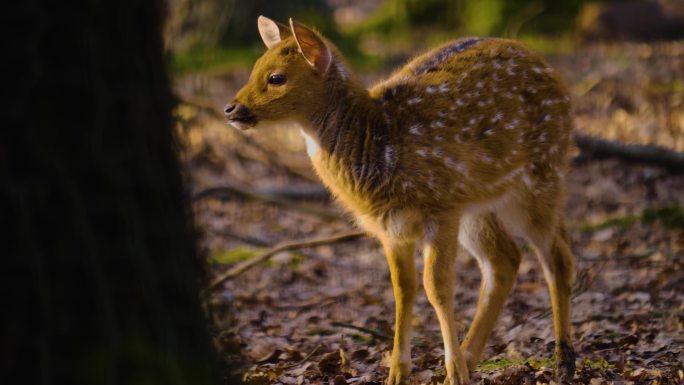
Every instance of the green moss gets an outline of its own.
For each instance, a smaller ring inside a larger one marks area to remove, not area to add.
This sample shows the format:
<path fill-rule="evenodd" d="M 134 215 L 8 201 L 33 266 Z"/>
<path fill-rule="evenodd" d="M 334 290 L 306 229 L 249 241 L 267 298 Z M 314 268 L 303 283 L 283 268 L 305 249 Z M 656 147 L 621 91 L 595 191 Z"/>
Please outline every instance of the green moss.
<path fill-rule="evenodd" d="M 239 246 L 238 247 L 225 251 L 220 251 L 213 254 L 209 260 L 213 263 L 226 264 L 240 262 L 251 258 L 255 256 L 259 250 L 249 249 L 245 247 Z"/>
<path fill-rule="evenodd" d="M 658 208 L 649 208 L 637 215 L 631 215 L 620 217 L 612 218 L 597 224 L 593 224 L 585 223 L 578 226 L 579 231 L 595 231 L 607 228 L 626 228 L 636 223 L 651 224 L 655 222 L 660 222 L 666 227 L 670 229 L 680 229 L 684 228 L 684 209 L 675 203 L 674 205 Z"/>
<path fill-rule="evenodd" d="M 350 336 L 353 341 L 359 343 L 369 343 L 373 341 L 373 337 L 369 335 L 361 334 L 351 334 Z"/>
<path fill-rule="evenodd" d="M 592 368 L 601 368 L 605 369 L 612 368 L 615 366 L 604 359 L 605 358 L 601 358 L 598 360 L 592 360 L 588 358 L 586 358 L 582 361 L 584 366 L 588 366 Z"/>
<path fill-rule="evenodd" d="M 288 263 L 288 267 L 292 268 L 293 269 L 299 266 L 306 259 L 305 256 L 300 253 L 296 252 L 292 252 L 290 261 Z"/>
<path fill-rule="evenodd" d="M 502 357 L 484 361 L 478 364 L 475 371 L 484 372 L 490 372 L 517 366 L 528 365 L 535 370 L 539 370 L 543 368 L 551 368 L 555 367 L 555 358 L 543 358 L 539 359 L 535 358 L 515 359 L 511 359 L 506 357 Z M 586 357 L 583 361 L 583 365 L 593 368 L 612 368 L 615 366 L 602 358 L 595 360 Z"/>
<path fill-rule="evenodd" d="M 544 358 L 540 359 L 534 358 L 516 359 L 512 359 L 505 357 L 492 359 L 481 362 L 477 366 L 475 371 L 485 372 L 489 372 L 503 369 L 505 368 L 526 365 L 531 366 L 534 370 L 538 370 L 544 367 L 549 368 L 554 367 L 556 361 L 552 358 Z"/>
<path fill-rule="evenodd" d="M 659 208 L 645 210 L 642 215 L 641 222 L 648 224 L 658 221 L 662 222 L 665 227 L 672 229 L 680 229 L 684 228 L 684 210 L 676 204 L 670 206 Z"/>
<path fill-rule="evenodd" d="M 597 224 L 593 224 L 585 223 L 578 226 L 578 230 L 587 232 L 600 230 L 613 227 L 622 228 L 626 228 L 640 221 L 641 217 L 639 216 L 630 215 L 622 217 L 612 218 L 605 221 Z"/>

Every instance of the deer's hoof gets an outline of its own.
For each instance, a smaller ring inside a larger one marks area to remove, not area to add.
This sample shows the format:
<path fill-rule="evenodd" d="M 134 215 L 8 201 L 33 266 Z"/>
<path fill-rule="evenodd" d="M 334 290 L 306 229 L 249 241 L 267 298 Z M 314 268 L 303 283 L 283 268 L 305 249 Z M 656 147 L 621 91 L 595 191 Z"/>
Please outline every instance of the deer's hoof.
<path fill-rule="evenodd" d="M 465 385 L 469 384 L 470 378 L 470 372 L 463 356 L 459 356 L 460 359 L 453 358 L 448 362 L 446 364 L 446 368 L 447 376 L 444 382 L 444 385 Z"/>
<path fill-rule="evenodd" d="M 559 378 L 559 379 L 568 381 L 572 379 L 574 375 L 575 369 L 575 361 L 576 357 L 575 352 L 572 346 L 565 341 L 561 341 L 557 346 L 556 353 L 556 374 Z"/>
<path fill-rule="evenodd" d="M 411 372 L 411 367 L 410 363 L 405 363 L 396 361 L 398 362 L 393 362 L 390 366 L 390 370 L 389 375 L 387 379 L 387 385 L 393 385 L 408 384 L 409 376 Z"/>

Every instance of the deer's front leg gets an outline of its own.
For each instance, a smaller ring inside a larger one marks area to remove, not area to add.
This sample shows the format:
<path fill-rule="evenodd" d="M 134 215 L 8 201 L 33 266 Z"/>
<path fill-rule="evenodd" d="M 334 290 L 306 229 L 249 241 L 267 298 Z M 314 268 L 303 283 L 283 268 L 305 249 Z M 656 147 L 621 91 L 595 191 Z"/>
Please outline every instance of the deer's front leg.
<path fill-rule="evenodd" d="M 387 381 L 388 385 L 395 385 L 406 382 L 411 372 L 411 364 L 410 345 L 412 310 L 417 287 L 417 276 L 414 259 L 415 241 L 399 241 L 391 240 L 382 240 L 390 270 L 396 305 L 396 318 L 394 342 L 391 360 L 389 376 Z"/>
<path fill-rule="evenodd" d="M 424 287 L 429 301 L 435 309 L 439 322 L 444 342 L 446 378 L 445 384 L 456 385 L 463 385 L 469 382 L 469 371 L 464 356 L 460 350 L 453 308 L 454 294 L 454 265 L 457 246 L 458 222 L 456 220 L 440 224 L 433 239 L 426 239 L 426 245 L 424 253 L 425 263 L 423 278 Z"/>

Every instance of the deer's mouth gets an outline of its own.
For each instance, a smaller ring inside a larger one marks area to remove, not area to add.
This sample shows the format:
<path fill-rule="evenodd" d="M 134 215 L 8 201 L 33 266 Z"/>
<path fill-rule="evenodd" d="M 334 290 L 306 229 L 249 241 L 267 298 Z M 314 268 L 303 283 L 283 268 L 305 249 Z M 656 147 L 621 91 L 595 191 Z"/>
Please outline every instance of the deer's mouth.
<path fill-rule="evenodd" d="M 250 109 L 241 104 L 235 104 L 226 106 L 225 113 L 230 124 L 239 129 L 244 130 L 249 128 L 255 126 L 258 120 L 256 116 L 252 113 Z"/>
<path fill-rule="evenodd" d="M 241 130 L 245 130 L 255 126 L 257 123 L 257 119 L 255 115 L 250 114 L 243 116 L 234 116 L 228 119 L 229 123 L 235 127 Z"/>

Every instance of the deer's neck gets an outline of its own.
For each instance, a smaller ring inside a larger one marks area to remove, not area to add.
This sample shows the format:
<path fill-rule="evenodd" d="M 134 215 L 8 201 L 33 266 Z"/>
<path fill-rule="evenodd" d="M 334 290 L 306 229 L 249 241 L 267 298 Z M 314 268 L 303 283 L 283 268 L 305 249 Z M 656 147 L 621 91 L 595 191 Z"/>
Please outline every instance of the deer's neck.
<path fill-rule="evenodd" d="M 396 165 L 396 150 L 389 135 L 390 123 L 379 105 L 374 102 L 366 89 L 352 81 L 345 82 L 331 82 L 326 96 L 327 100 L 322 105 L 321 109 L 315 112 L 311 118 L 311 131 L 307 133 L 319 148 L 319 158 L 331 167 L 335 167 L 352 185 L 355 190 L 364 189 L 370 192 L 387 182 Z"/>

